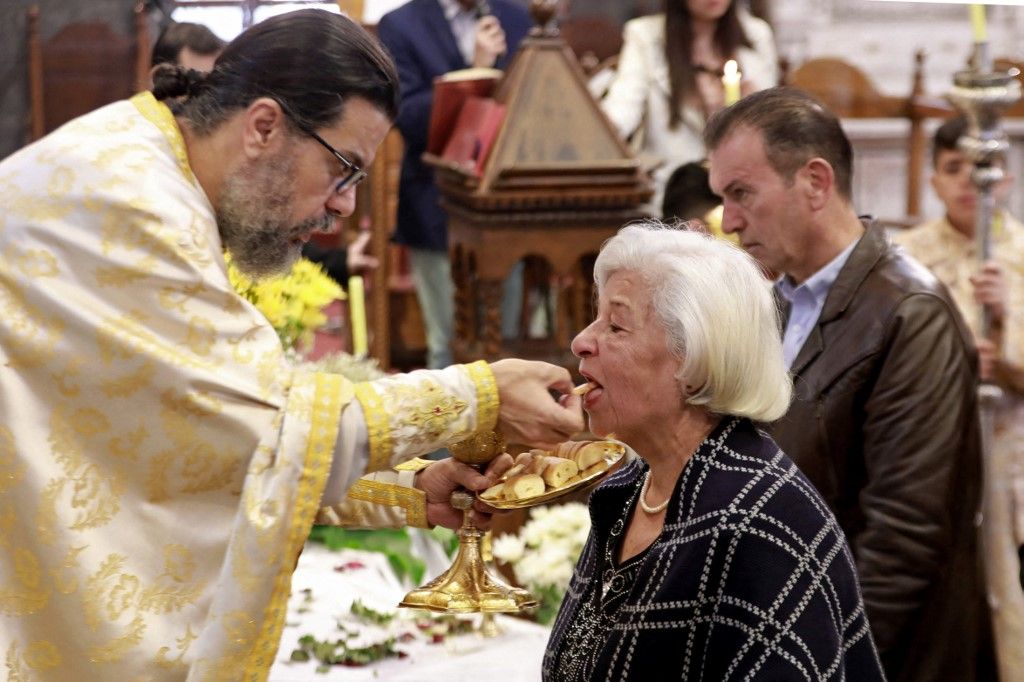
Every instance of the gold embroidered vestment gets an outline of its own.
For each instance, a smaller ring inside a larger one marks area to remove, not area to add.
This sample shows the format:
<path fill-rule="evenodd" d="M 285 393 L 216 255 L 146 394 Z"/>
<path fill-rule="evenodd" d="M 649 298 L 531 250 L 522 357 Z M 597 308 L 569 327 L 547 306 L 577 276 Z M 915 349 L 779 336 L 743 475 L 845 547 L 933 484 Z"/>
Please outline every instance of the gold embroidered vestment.
<path fill-rule="evenodd" d="M 255 308 L 234 293 L 228 280 L 212 207 L 192 175 L 182 137 L 168 109 L 145 92 L 82 117 L 0 163 L 0 549 L 0 644 L 6 680 L 264 679 L 277 649 L 294 563 L 313 522 L 426 525 L 422 494 L 407 487 L 413 473 L 386 472 L 395 464 L 479 428 L 493 428 L 498 407 L 493 377 L 483 363 L 353 385 L 339 376 L 296 372 L 287 363 L 275 333 Z M 336 446 L 361 429 L 369 443 L 365 476 L 341 504 L 320 504 Z M 363 415 L 358 429 L 344 419 L 357 404 Z"/>

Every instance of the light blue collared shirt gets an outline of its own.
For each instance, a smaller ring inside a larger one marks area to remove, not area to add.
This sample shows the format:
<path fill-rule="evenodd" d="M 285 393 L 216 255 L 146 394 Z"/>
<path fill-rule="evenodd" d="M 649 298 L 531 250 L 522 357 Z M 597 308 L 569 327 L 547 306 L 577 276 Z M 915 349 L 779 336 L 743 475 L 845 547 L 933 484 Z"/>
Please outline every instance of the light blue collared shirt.
<path fill-rule="evenodd" d="M 820 315 L 830 290 L 857 243 L 856 240 L 832 260 L 800 285 L 794 286 L 789 278 L 784 275 L 777 280 L 775 285 L 780 295 L 790 303 L 790 310 L 783 338 L 783 352 L 787 367 L 792 367 L 793 362 L 802 348 Z"/>
<path fill-rule="evenodd" d="M 439 3 L 452 31 L 461 54 L 468 65 L 472 65 L 475 50 L 477 18 L 474 11 L 465 9 L 457 0 L 439 0 Z"/>

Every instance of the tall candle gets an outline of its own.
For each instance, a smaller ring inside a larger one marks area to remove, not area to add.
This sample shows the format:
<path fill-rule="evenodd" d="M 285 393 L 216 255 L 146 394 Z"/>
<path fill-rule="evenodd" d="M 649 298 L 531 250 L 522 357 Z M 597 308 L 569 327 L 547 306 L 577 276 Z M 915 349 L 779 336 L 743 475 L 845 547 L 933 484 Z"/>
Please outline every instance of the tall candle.
<path fill-rule="evenodd" d="M 736 60 L 728 60 L 724 66 L 722 79 L 724 94 L 724 102 L 727 107 L 737 102 L 740 98 L 740 89 L 741 75 Z"/>
<path fill-rule="evenodd" d="M 984 4 L 976 3 L 970 4 L 970 12 L 973 30 L 974 42 L 979 43 L 987 42 L 986 12 Z"/>
<path fill-rule="evenodd" d="M 350 318 L 352 332 L 353 354 L 365 356 L 368 351 L 367 330 L 363 281 L 362 276 L 350 276 L 348 284 L 348 295 Z"/>

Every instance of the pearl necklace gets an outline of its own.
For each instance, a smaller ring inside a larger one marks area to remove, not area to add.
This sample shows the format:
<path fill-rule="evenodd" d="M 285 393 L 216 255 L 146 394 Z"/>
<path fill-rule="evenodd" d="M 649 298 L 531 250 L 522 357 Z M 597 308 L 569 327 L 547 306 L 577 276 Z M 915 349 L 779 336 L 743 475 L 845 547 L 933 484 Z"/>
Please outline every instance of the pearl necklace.
<path fill-rule="evenodd" d="M 649 469 L 646 474 L 639 498 L 639 503 L 642 510 L 649 514 L 657 514 L 664 510 L 668 505 L 671 499 L 671 494 L 666 498 L 664 502 L 654 506 L 649 506 L 645 500 L 648 490 L 651 473 Z"/>

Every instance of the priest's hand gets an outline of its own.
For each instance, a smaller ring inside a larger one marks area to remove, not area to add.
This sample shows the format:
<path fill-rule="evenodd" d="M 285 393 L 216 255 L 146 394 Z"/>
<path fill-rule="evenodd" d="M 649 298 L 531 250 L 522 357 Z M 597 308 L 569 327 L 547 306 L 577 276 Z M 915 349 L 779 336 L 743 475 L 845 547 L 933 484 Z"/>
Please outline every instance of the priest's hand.
<path fill-rule="evenodd" d="M 473 492 L 478 492 L 495 485 L 502 474 L 512 466 L 513 460 L 509 454 L 503 454 L 490 462 L 484 476 L 473 468 L 452 458 L 447 458 L 433 463 L 416 474 L 414 487 L 424 491 L 426 498 L 426 513 L 428 522 L 433 526 L 438 525 L 455 530 L 462 525 L 462 512 L 451 505 L 450 499 L 453 492 L 461 487 Z M 475 525 L 484 530 L 489 528 L 492 514 L 495 510 L 482 502 L 475 501 L 472 513 Z"/>
<path fill-rule="evenodd" d="M 497 427 L 509 442 L 551 449 L 559 443 L 567 440 L 584 429 L 581 397 L 572 394 L 573 386 L 569 372 L 565 369 L 548 363 L 515 359 L 504 359 L 490 364 L 498 389 L 500 404 Z M 551 391 L 562 393 L 558 401 L 551 397 Z"/>

